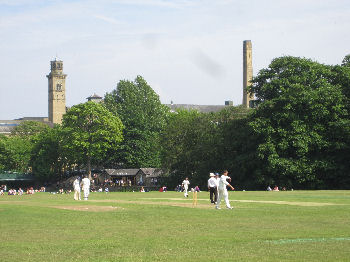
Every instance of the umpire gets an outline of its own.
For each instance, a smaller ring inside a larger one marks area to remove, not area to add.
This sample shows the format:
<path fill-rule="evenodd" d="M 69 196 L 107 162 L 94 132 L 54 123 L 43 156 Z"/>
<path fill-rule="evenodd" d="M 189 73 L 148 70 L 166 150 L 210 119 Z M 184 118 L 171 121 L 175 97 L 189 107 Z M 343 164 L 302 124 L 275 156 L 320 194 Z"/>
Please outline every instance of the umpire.
<path fill-rule="evenodd" d="M 216 181 L 214 173 L 210 173 L 210 177 L 208 181 L 208 189 L 210 193 L 210 200 L 212 204 L 216 204 L 217 200 L 217 179 Z"/>

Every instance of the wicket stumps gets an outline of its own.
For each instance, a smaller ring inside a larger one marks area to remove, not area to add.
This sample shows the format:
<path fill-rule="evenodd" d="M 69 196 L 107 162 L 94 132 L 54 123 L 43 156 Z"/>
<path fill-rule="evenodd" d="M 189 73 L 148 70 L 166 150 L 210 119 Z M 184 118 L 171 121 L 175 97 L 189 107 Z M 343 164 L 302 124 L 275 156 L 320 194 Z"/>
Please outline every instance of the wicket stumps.
<path fill-rule="evenodd" d="M 193 207 L 197 206 L 197 191 L 194 191 L 192 195 L 193 195 L 193 206 L 192 204 Z"/>

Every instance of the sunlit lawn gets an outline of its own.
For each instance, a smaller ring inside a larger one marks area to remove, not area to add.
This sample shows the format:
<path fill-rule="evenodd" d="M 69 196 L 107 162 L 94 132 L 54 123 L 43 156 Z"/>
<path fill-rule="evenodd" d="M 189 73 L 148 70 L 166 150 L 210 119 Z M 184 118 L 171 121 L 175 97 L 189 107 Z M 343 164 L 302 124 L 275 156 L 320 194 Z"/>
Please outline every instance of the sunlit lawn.
<path fill-rule="evenodd" d="M 73 194 L 61 195 L 46 193 L 38 193 L 34 195 L 12 196 L 0 196 L 0 261 L 7 261 L 350 261 L 350 191 L 295 191 L 291 192 L 229 192 L 231 203 L 235 208 L 231 210 L 224 209 L 216 210 L 209 204 L 207 191 L 198 193 L 198 206 L 193 206 L 192 195 L 187 199 L 183 199 L 183 194 L 174 192 L 124 193 L 91 193 L 88 201 L 73 201 Z"/>

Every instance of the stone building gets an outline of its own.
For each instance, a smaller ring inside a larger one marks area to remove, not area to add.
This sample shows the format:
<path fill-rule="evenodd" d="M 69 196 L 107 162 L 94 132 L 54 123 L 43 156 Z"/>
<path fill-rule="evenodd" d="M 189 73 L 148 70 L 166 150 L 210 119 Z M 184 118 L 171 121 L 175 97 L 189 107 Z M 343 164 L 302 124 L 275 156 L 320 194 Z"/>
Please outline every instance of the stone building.
<path fill-rule="evenodd" d="M 51 123 L 56 124 L 61 124 L 63 116 L 66 112 L 66 97 L 65 92 L 66 88 L 65 81 L 67 75 L 63 73 L 63 61 L 55 59 L 54 61 L 51 61 L 51 72 L 47 75 L 48 81 L 48 118 Z"/>
<path fill-rule="evenodd" d="M 95 93 L 86 99 L 89 101 L 90 101 L 94 102 L 99 103 L 103 101 L 103 98 Z"/>
<path fill-rule="evenodd" d="M 252 108 L 253 106 L 254 94 L 247 92 L 247 88 L 251 83 L 251 81 L 253 77 L 252 54 L 252 45 L 251 40 L 247 40 L 243 41 L 243 99 L 242 104 L 247 108 Z"/>
<path fill-rule="evenodd" d="M 118 186 L 141 186 L 154 187 L 160 185 L 159 183 L 161 182 L 164 174 L 162 169 L 158 168 L 139 168 L 137 169 L 106 169 L 104 170 L 108 175 L 113 182 L 118 181 Z"/>

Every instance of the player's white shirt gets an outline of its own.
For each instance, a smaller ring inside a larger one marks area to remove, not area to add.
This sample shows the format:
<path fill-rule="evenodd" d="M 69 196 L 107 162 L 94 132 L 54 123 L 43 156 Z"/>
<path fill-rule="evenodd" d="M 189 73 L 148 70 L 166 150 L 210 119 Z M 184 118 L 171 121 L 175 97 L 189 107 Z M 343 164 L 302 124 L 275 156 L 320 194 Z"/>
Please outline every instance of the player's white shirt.
<path fill-rule="evenodd" d="M 227 188 L 225 187 L 229 184 L 226 180 L 230 177 L 223 175 L 222 175 L 219 180 L 219 190 L 223 190 Z"/>
<path fill-rule="evenodd" d="M 191 183 L 187 180 L 185 180 L 181 183 L 183 184 L 185 188 L 188 188 L 188 185 Z"/>
<path fill-rule="evenodd" d="M 73 183 L 74 190 L 75 190 L 79 191 L 80 190 L 80 186 L 79 179 L 75 179 Z"/>
<path fill-rule="evenodd" d="M 208 187 L 217 187 L 218 186 L 218 182 L 216 178 L 212 177 L 208 180 Z"/>
<path fill-rule="evenodd" d="M 88 189 L 90 188 L 90 180 L 87 178 L 83 178 L 82 180 L 82 184 L 83 188 Z"/>

